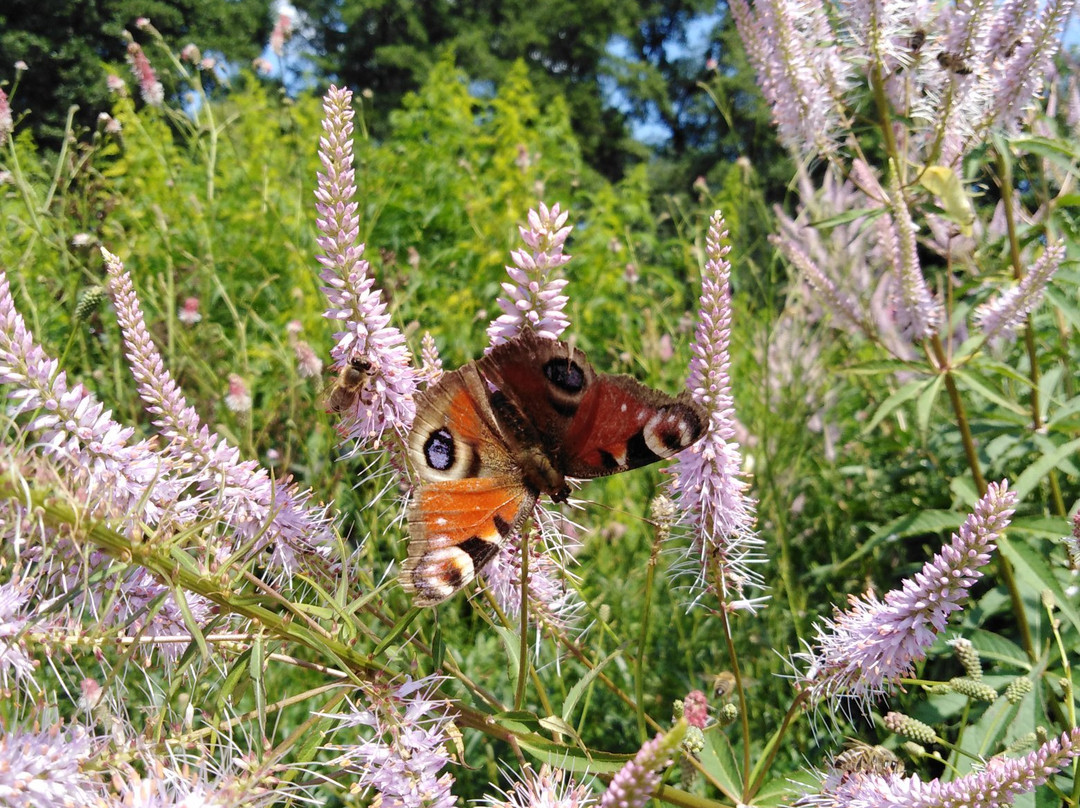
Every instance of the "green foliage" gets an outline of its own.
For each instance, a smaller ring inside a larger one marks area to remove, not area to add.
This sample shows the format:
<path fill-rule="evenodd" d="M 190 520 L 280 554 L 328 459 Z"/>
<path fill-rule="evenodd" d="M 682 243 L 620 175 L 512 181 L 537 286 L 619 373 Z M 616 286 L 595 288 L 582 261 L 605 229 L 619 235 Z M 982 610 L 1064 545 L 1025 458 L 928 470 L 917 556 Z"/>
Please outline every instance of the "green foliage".
<path fill-rule="evenodd" d="M 610 99 L 613 78 L 619 90 L 631 92 L 626 104 L 646 105 L 659 97 L 665 110 L 670 104 L 667 95 L 682 91 L 683 76 L 655 75 L 647 87 L 631 79 L 610 49 L 613 38 L 625 39 L 650 26 L 668 37 L 668 44 L 676 48 L 683 28 L 710 5 L 696 0 L 662 4 L 606 0 L 544 2 L 493 2 L 462 4 L 435 2 L 403 4 L 384 0 L 304 0 L 295 4 L 315 21 L 312 43 L 326 75 L 337 75 L 345 84 L 371 90 L 369 123 L 374 136 L 381 139 L 390 133 L 389 119 L 407 94 L 417 90 L 437 61 L 440 49 L 450 48 L 456 55 L 458 65 L 483 89 L 501 86 L 512 65 L 521 59 L 544 107 L 564 98 L 576 138 L 588 164 L 609 178 L 616 178 L 646 155 L 644 148 L 629 137 L 626 115 L 618 110 L 625 102 Z M 650 43 L 654 52 L 660 42 Z"/>

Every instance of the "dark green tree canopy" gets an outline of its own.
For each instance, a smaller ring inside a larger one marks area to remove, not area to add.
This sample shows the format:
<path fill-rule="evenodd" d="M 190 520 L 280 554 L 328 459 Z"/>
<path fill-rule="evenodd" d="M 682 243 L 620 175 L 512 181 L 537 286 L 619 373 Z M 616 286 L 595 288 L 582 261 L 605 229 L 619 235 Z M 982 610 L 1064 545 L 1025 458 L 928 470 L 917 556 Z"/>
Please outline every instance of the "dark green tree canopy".
<path fill-rule="evenodd" d="M 204 52 L 214 51 L 234 62 L 250 61 L 262 51 L 273 23 L 269 0 L 31 0 L 5 0 L 0 5 L 0 80 L 12 78 L 16 61 L 24 61 L 28 68 L 21 76 L 11 104 L 16 114 L 32 111 L 30 122 L 40 143 L 56 147 L 62 134 L 69 108 L 77 104 L 76 122 L 92 128 L 99 113 L 111 106 L 105 82 L 104 63 L 123 63 L 125 52 L 124 29 L 131 31 L 139 42 L 141 33 L 135 29 L 135 19 L 146 16 L 170 46 L 177 50 L 192 41 Z M 161 76 L 168 89 L 168 75 Z"/>

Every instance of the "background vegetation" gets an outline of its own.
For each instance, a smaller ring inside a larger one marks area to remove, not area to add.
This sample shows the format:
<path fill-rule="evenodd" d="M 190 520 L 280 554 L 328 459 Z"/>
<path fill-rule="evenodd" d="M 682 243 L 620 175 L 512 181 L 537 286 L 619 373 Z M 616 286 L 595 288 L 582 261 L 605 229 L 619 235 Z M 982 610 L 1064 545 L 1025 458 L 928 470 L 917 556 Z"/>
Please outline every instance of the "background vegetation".
<path fill-rule="evenodd" d="M 414 354 L 430 331 L 449 369 L 479 355 L 524 214 L 541 200 L 571 210 L 569 313 L 573 338 L 599 370 L 631 373 L 661 390 L 676 391 L 685 378 L 709 214 L 721 208 L 731 231 L 735 322 L 732 376 L 747 470 L 752 477 L 773 605 L 758 615 L 734 618 L 734 647 L 748 680 L 750 735 L 764 744 L 789 709 L 788 661 L 816 619 L 870 586 L 886 591 L 932 556 L 970 504 L 963 451 L 945 398 L 909 393 L 910 368 L 884 360 L 874 343 L 832 330 L 796 288 L 768 242 L 796 170 L 777 143 L 726 14 L 718 18 L 702 63 L 675 57 L 688 20 L 712 8 L 700 3 L 493 3 L 459 15 L 457 4 L 305 3 L 318 88 L 332 77 L 361 89 L 356 147 L 358 196 L 366 255 Z M 195 102 L 158 107 L 104 92 L 104 71 L 128 78 L 120 32 L 137 10 L 121 2 L 89 20 L 80 5 L 10 4 L 0 11 L 0 65 L 28 64 L 8 85 L 17 122 L 0 184 L 0 260 L 28 326 L 73 378 L 89 386 L 123 423 L 151 431 L 124 360 L 116 319 L 103 299 L 103 245 L 124 259 L 167 367 L 203 420 L 278 475 L 291 475 L 339 514 L 342 533 L 363 559 L 360 591 L 374 587 L 403 554 L 403 531 L 370 503 L 382 484 L 362 458 L 347 456 L 319 397 L 330 380 L 301 376 L 294 346 L 300 338 L 327 361 L 331 340 L 315 257 L 314 198 L 321 111 L 315 92 L 292 94 L 248 69 L 203 71 L 166 56 L 191 41 L 246 65 L 273 23 L 263 2 L 139 5 L 165 39 L 142 38 L 170 93 L 194 92 Z M 665 723 L 674 703 L 731 665 L 716 615 L 685 608 L 686 594 L 660 575 L 652 601 L 642 600 L 654 535 L 647 511 L 664 478 L 652 469 L 588 485 L 580 567 L 585 659 L 614 659 L 588 689 L 572 726 L 588 749 L 631 754 L 642 742 L 635 713 L 620 698 L 635 691 L 633 658 L 622 643 L 650 623 L 640 686 L 648 713 Z M 1063 446 L 1075 436 L 1076 273 L 1067 262 L 1031 329 L 1048 367 L 1043 388 L 1060 417 L 1046 431 L 1026 431 L 1025 395 L 1024 377 L 1002 372 L 967 400 L 989 478 L 1015 478 L 1038 462 L 1044 471 L 1022 513 L 1024 534 L 1041 547 L 1071 531 L 1067 519 L 1080 492 L 1080 470 Z M 412 627 L 506 704 L 515 700 L 506 644 L 463 596 Z M 1075 253 L 1075 195 L 1057 194 L 1078 163 L 1061 115 L 1049 110 L 1045 139 L 1016 154 L 1014 172 L 1030 207 L 1057 199 L 1059 232 Z M 505 741 L 470 731 L 454 791 L 471 799 L 484 793 L 513 754 Z M 822 738 L 803 722 L 780 750 L 771 778 L 780 784 L 823 757 Z M 554 645 L 541 654 L 539 680 L 561 703 L 590 667 Z M 297 688 L 295 669 L 270 665 L 264 682 L 236 690 L 234 711 L 254 709 L 257 689 Z M 976 203 L 984 219 L 994 211 L 998 166 L 981 153 L 968 169 L 988 190 Z M 668 137 L 652 151 L 630 137 L 629 121 L 659 118 Z M 34 26 L 47 14 L 77 18 L 63 47 Z M 249 412 L 227 407 L 229 373 L 245 380 L 253 402 Z M 1004 615 L 999 591 L 989 587 L 980 603 L 981 632 Z M 188 672 L 192 691 L 211 701 L 221 683 L 195 665 Z M 310 710 L 285 708 L 275 734 L 285 738 Z M 384 593 L 386 615 L 405 614 L 408 597 L 394 587 Z M 997 369 L 1026 361 L 1019 345 L 999 348 Z M 606 105 L 605 81 L 618 83 L 626 111 Z M 937 719 L 960 723 L 962 707 L 937 704 Z M 409 658 L 415 674 L 433 673 L 432 659 Z M 187 299 L 197 299 L 199 322 L 180 317 Z M 942 646 L 924 678 L 952 660 Z M 937 774 L 940 764 L 923 758 L 914 767 Z M 618 59 L 609 50 L 613 37 L 626 43 Z M 403 641 L 388 656 L 411 654 Z"/>

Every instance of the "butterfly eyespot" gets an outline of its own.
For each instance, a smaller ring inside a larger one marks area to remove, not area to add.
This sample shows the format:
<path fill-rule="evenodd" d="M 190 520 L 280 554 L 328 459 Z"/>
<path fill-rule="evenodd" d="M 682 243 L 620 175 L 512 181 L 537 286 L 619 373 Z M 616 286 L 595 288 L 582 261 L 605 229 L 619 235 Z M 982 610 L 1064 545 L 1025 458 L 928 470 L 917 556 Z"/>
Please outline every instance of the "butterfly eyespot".
<path fill-rule="evenodd" d="M 586 376 L 583 369 L 576 363 L 567 359 L 552 359 L 543 366 L 544 374 L 548 380 L 565 391 L 572 393 L 578 393 L 584 388 Z"/>
<path fill-rule="evenodd" d="M 455 444 L 453 436 L 446 428 L 441 428 L 430 434 L 423 447 L 424 458 L 430 468 L 440 471 L 446 471 L 454 465 L 455 457 Z"/>

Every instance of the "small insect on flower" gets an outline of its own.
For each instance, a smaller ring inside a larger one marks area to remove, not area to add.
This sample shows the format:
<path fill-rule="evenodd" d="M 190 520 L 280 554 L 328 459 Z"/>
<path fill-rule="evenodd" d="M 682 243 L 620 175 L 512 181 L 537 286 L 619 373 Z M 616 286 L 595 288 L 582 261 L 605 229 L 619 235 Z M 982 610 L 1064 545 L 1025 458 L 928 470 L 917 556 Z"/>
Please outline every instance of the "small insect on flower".
<path fill-rule="evenodd" d="M 369 360 L 355 356 L 339 371 L 337 379 L 326 395 L 326 412 L 340 413 L 353 408 L 364 385 L 371 376 L 372 364 Z"/>
<path fill-rule="evenodd" d="M 973 72 L 971 67 L 961 55 L 944 51 L 937 55 L 937 61 L 942 68 L 963 76 L 969 75 Z"/>
<path fill-rule="evenodd" d="M 835 771 L 842 774 L 871 774 L 881 776 L 904 773 L 904 764 L 891 750 L 879 745 L 870 745 L 858 740 L 852 739 L 847 743 L 847 748 L 832 761 L 832 766 Z"/>

